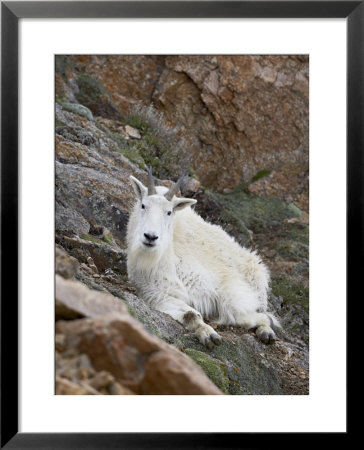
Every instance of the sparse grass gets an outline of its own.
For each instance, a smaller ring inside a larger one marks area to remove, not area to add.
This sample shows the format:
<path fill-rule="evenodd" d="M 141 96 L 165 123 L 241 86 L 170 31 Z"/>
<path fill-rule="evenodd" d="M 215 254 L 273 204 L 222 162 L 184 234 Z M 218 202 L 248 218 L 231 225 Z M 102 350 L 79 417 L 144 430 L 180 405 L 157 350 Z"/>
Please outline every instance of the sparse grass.
<path fill-rule="evenodd" d="M 134 112 L 128 116 L 126 120 L 126 124 L 130 125 L 132 127 L 137 129 L 142 133 L 146 133 L 149 128 L 149 124 L 148 123 L 143 117 L 138 115 L 138 114 Z"/>
<path fill-rule="evenodd" d="M 144 170 L 146 170 L 147 167 L 145 162 L 143 158 L 136 147 L 130 147 L 124 146 L 126 147 L 120 147 L 118 148 L 118 152 L 120 153 L 132 162 L 136 164 L 140 168 Z"/>
<path fill-rule="evenodd" d="M 250 184 L 254 182 L 259 180 L 260 179 L 269 175 L 270 175 L 271 171 L 269 170 L 264 169 L 259 171 L 258 171 L 256 175 L 254 175 L 250 181 Z"/>
<path fill-rule="evenodd" d="M 133 141 L 131 145 L 143 159 L 147 166 L 151 165 L 153 168 L 153 173 L 160 178 L 176 178 L 180 175 L 182 167 L 189 170 L 189 166 L 188 157 L 186 149 L 188 148 L 180 134 L 180 130 L 175 126 L 169 124 L 162 113 L 157 111 L 153 105 L 146 106 L 142 105 L 138 105 L 133 107 L 129 115 L 125 120 L 126 124 L 138 129 L 142 135 L 142 139 L 138 141 Z"/>
<path fill-rule="evenodd" d="M 165 118 L 164 118 L 163 114 L 157 111 L 152 104 L 148 106 L 146 106 L 139 104 L 133 107 L 129 115 L 126 119 L 126 123 L 133 127 L 138 129 L 143 135 L 152 132 L 157 136 L 158 134 L 159 137 L 169 135 L 173 132 L 173 127 L 167 127 Z"/>
<path fill-rule="evenodd" d="M 263 169 L 259 171 L 248 181 L 239 183 L 232 191 L 232 193 L 238 193 L 242 192 L 247 194 L 251 194 L 250 193 L 248 189 L 249 185 L 271 174 L 271 170 Z"/>

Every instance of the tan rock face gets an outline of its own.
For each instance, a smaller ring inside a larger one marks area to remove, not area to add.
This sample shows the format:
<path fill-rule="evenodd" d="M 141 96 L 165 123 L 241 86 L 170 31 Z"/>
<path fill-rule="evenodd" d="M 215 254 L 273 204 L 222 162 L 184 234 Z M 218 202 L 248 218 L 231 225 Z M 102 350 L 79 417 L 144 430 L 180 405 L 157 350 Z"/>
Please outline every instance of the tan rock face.
<path fill-rule="evenodd" d="M 114 313 L 118 314 L 122 313 L 127 314 L 127 309 L 122 301 L 110 295 L 91 290 L 81 283 L 74 281 L 68 281 L 56 274 L 56 318 L 71 319 L 79 317 L 95 317 L 101 315 Z"/>
<path fill-rule="evenodd" d="M 290 189 L 297 181 L 297 177 L 304 175 L 308 167 L 308 61 L 305 57 L 221 56 L 173 56 L 165 58 L 167 69 L 163 72 L 154 94 L 156 104 L 185 124 L 187 131 L 194 139 L 192 147 L 194 168 L 203 184 L 218 189 L 231 188 L 244 181 L 248 181 L 260 170 L 269 170 L 278 169 L 291 179 Z M 286 190 L 287 186 L 281 185 L 281 189 Z"/>
<path fill-rule="evenodd" d="M 138 102 L 148 105 L 153 101 L 157 108 L 164 113 L 169 124 L 178 124 L 189 148 L 193 168 L 203 185 L 222 191 L 248 181 L 261 170 L 274 171 L 279 174 L 267 181 L 268 185 L 261 189 L 259 184 L 255 189 L 264 195 L 279 196 L 285 200 L 288 193 L 303 206 L 308 206 L 299 197 L 303 193 L 307 199 L 308 147 L 308 123 L 309 65 L 307 56 L 201 55 L 179 56 L 102 56 L 72 57 L 77 70 L 84 71 L 98 80 L 110 91 L 114 103 L 124 115 Z"/>
<path fill-rule="evenodd" d="M 164 66 L 164 56 L 123 55 L 117 56 L 107 55 L 87 56 L 83 55 L 71 57 L 78 70 L 84 71 L 100 80 L 111 95 L 112 100 L 118 107 L 122 114 L 126 114 L 129 110 L 130 105 L 135 103 L 142 99 L 146 101 L 151 101 L 152 94 L 155 85 Z M 74 73 L 71 69 L 68 73 L 69 80 L 74 78 Z"/>
<path fill-rule="evenodd" d="M 97 372 L 94 368 L 88 356 L 80 353 L 74 348 L 69 348 L 67 350 L 63 344 L 61 350 L 56 344 L 56 374 L 55 391 L 56 395 L 133 395 L 134 393 L 116 381 L 110 373 L 103 370 Z M 65 343 L 65 336 L 61 334 L 56 334 L 56 343 L 61 340 Z"/>
<path fill-rule="evenodd" d="M 221 392 L 188 357 L 168 344 L 149 334 L 139 322 L 129 315 L 124 304 L 113 296 L 90 290 L 79 282 L 66 280 L 56 276 L 56 302 L 86 318 L 77 320 L 57 321 L 56 326 L 57 344 L 63 355 L 70 355 L 67 364 L 64 357 L 58 357 L 59 376 L 79 379 L 81 369 L 88 374 L 88 388 L 83 384 L 73 385 L 66 381 L 57 379 L 57 391 L 61 394 L 91 394 L 93 389 L 99 391 L 116 381 L 112 388 L 114 394 L 127 393 L 150 394 L 167 394 L 196 395 L 221 394 Z M 84 355 L 89 364 L 80 361 L 80 355 Z"/>
<path fill-rule="evenodd" d="M 148 334 L 138 322 L 129 315 L 108 315 L 90 319 L 84 319 L 68 321 L 58 321 L 56 326 L 57 332 L 66 336 L 65 343 L 66 348 L 75 348 L 78 352 L 87 354 L 96 370 L 108 372 L 126 388 L 138 394 L 195 395 L 201 395 L 222 394 L 219 390 L 188 357 L 177 350 Z"/>

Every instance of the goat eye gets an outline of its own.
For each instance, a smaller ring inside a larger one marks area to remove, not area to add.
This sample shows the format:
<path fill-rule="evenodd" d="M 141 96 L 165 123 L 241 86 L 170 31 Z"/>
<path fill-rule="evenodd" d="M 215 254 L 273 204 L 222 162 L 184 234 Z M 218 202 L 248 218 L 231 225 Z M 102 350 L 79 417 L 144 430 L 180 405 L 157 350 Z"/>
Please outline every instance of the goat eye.
<path fill-rule="evenodd" d="M 145 205 L 143 203 L 142 205 L 142 209 L 145 209 Z"/>
<path fill-rule="evenodd" d="M 167 214 L 168 215 L 170 216 L 171 215 L 171 211 L 168 211 Z"/>

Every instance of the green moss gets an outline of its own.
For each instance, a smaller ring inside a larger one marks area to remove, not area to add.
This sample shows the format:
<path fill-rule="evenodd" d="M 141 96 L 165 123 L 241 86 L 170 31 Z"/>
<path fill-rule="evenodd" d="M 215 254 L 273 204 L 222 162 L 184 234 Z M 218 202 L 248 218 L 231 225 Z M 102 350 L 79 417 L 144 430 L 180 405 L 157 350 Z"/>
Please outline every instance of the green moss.
<path fill-rule="evenodd" d="M 284 306 L 295 305 L 301 305 L 307 313 L 309 310 L 309 289 L 304 287 L 302 284 L 294 282 L 285 278 L 273 277 L 271 281 L 271 290 L 274 295 L 282 297 Z"/>
<path fill-rule="evenodd" d="M 113 244 L 114 242 L 113 237 L 109 234 L 104 236 L 104 241 L 110 244 Z"/>
<path fill-rule="evenodd" d="M 179 336 L 174 340 L 173 345 L 184 350 L 188 354 L 189 348 L 193 351 L 197 351 L 196 355 L 202 354 L 201 358 L 208 358 L 218 362 L 224 370 L 223 373 L 227 375 L 230 384 L 226 387 L 226 378 L 224 382 L 227 392 L 232 395 L 237 395 L 246 394 L 250 395 L 269 394 L 281 394 L 282 390 L 281 386 L 282 382 L 276 371 L 264 365 L 256 355 L 254 350 L 247 345 L 243 338 L 237 338 L 233 340 L 227 339 L 223 339 L 222 344 L 209 351 L 193 336 L 187 333 L 187 335 Z"/>
<path fill-rule="evenodd" d="M 229 394 L 228 390 L 230 382 L 229 380 L 227 367 L 220 361 L 212 358 L 200 351 L 190 348 L 186 348 L 184 351 L 194 362 L 200 366 L 205 373 L 216 386 L 220 388 L 223 393 Z"/>
<path fill-rule="evenodd" d="M 104 245 L 105 243 L 105 242 L 91 235 L 87 234 L 82 234 L 80 237 L 85 240 L 100 244 Z"/>

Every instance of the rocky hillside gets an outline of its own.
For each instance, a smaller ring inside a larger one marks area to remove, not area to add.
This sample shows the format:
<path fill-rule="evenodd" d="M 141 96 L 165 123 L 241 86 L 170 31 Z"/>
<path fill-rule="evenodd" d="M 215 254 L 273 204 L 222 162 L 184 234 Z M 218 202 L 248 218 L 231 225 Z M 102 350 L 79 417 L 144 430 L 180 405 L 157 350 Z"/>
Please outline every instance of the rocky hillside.
<path fill-rule="evenodd" d="M 64 394 L 308 394 L 308 119 L 308 62 L 306 57 L 157 57 L 57 56 L 56 61 L 56 272 L 56 393 Z M 242 244 L 257 249 L 271 270 L 271 307 L 281 319 L 283 329 L 276 344 L 267 347 L 252 334 L 237 327 L 225 327 L 210 323 L 223 338 L 223 344 L 209 352 L 178 323 L 167 315 L 151 310 L 136 294 L 127 277 L 125 251 L 125 231 L 134 196 L 128 179 L 131 174 L 146 182 L 146 168 L 149 164 L 165 186 L 179 175 L 182 167 L 188 170 L 189 176 L 182 187 L 182 194 L 198 199 L 196 210 L 208 221 L 219 224 Z"/>

